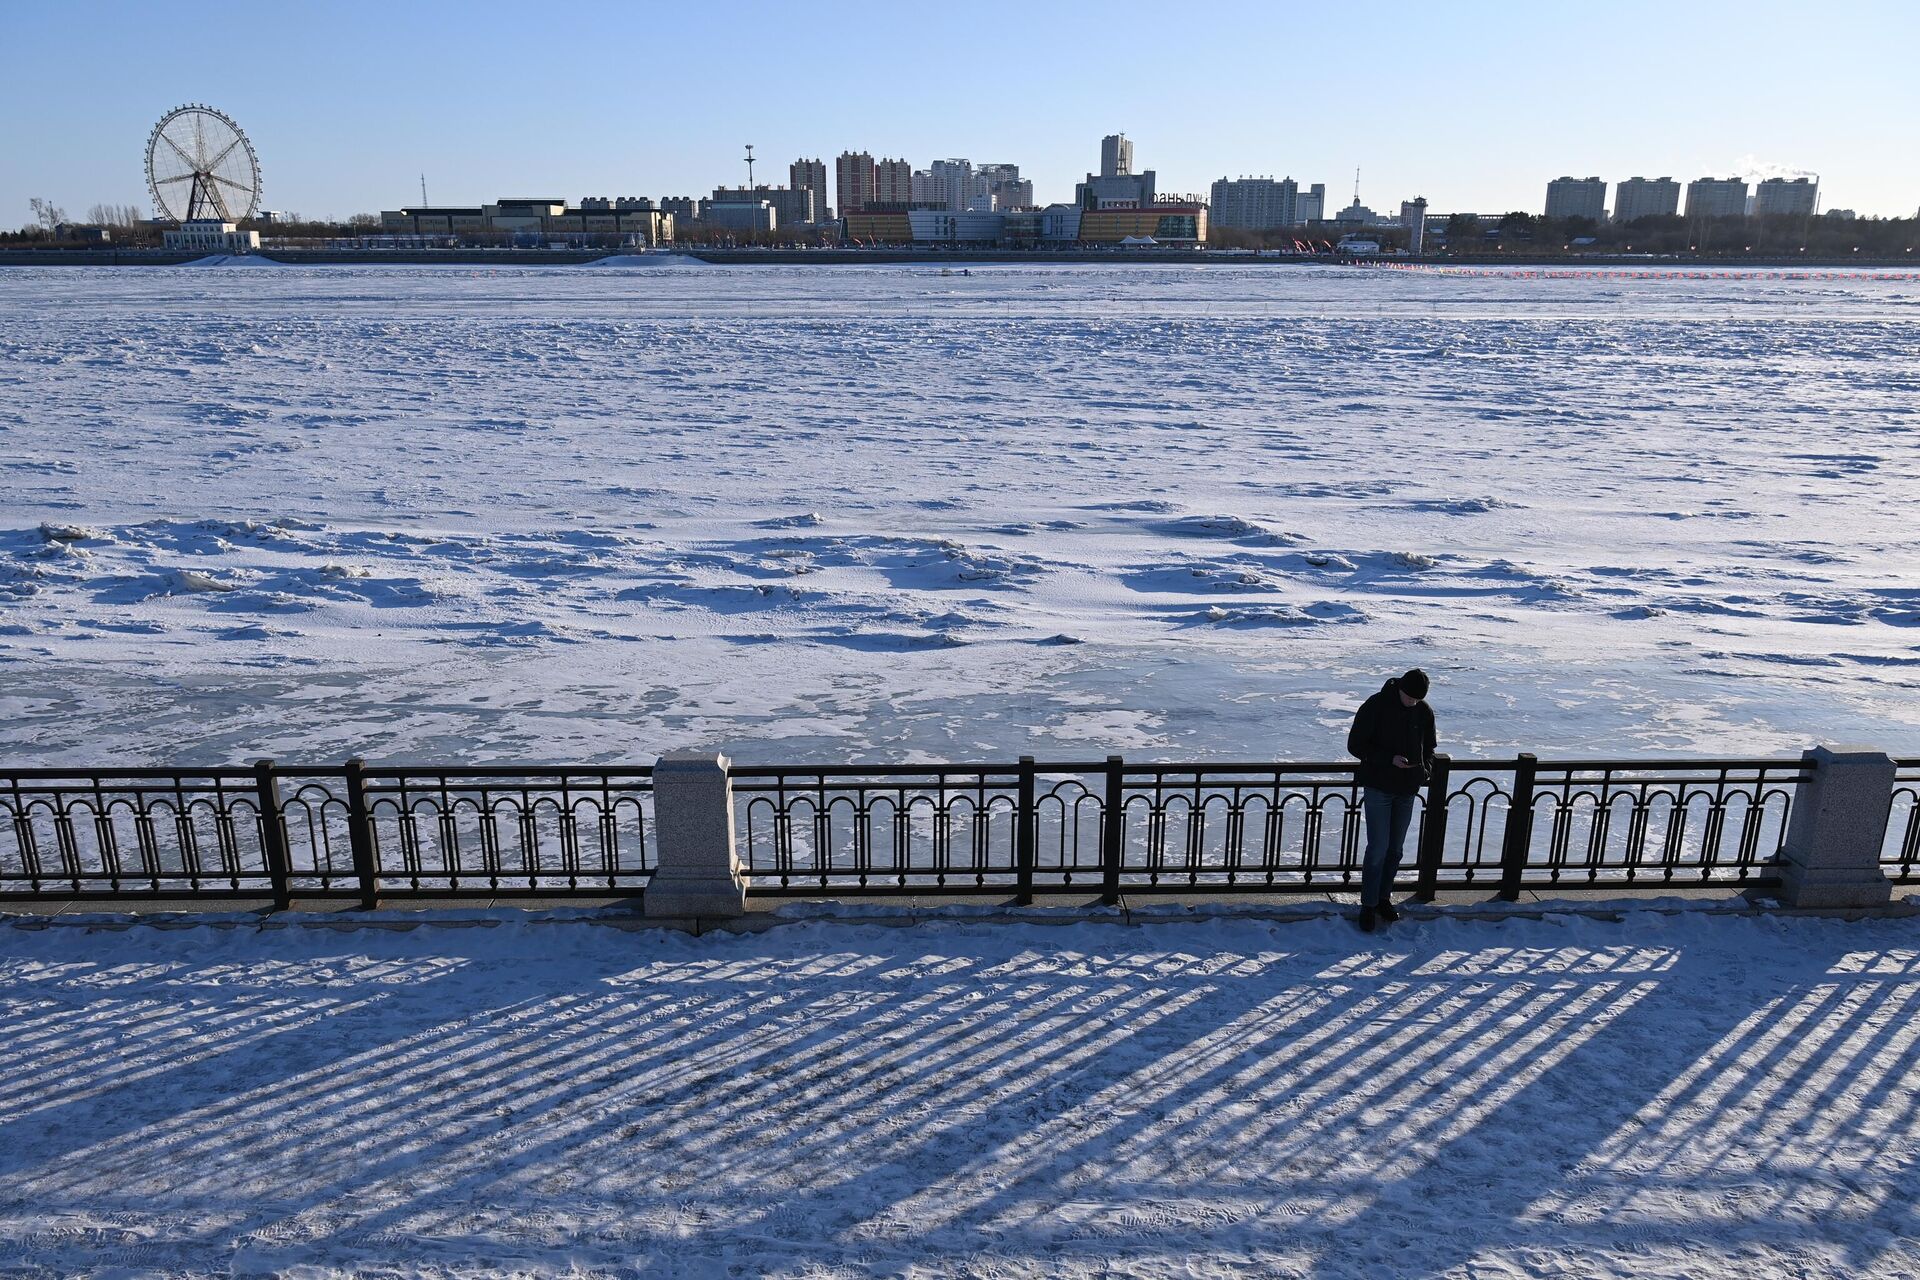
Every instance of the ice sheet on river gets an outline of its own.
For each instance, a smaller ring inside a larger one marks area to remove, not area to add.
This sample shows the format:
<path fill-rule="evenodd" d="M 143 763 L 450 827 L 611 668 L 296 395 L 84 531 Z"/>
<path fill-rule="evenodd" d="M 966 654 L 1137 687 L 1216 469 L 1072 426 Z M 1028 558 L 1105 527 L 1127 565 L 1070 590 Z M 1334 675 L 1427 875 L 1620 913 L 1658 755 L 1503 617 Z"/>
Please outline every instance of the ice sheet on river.
<path fill-rule="evenodd" d="M 1920 527 L 1902 516 L 1920 497 L 1920 315 L 1910 282 L 1862 280 L 1496 280 L 1300 268 L 979 268 L 960 278 L 906 268 L 765 268 L 653 273 L 455 268 L 0 271 L 0 750 L 10 760 L 333 755 L 608 758 L 724 741 L 746 756 L 992 756 L 1100 748 L 1163 756 L 1332 755 L 1349 707 L 1387 671 L 1426 666 L 1455 749 L 1767 752 L 1840 737 L 1920 750 L 1920 711 L 1906 690 L 1920 661 Z"/>

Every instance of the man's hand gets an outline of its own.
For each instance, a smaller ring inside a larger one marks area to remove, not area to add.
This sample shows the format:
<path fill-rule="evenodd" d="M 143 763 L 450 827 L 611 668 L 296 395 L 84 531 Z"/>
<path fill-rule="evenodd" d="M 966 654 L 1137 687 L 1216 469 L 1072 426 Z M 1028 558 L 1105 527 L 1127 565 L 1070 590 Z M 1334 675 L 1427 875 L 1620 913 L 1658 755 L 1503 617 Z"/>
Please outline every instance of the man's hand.
<path fill-rule="evenodd" d="M 1398 768 L 1409 769 L 1414 767 L 1408 759 L 1402 755 L 1397 755 L 1393 757 L 1392 763 Z"/>

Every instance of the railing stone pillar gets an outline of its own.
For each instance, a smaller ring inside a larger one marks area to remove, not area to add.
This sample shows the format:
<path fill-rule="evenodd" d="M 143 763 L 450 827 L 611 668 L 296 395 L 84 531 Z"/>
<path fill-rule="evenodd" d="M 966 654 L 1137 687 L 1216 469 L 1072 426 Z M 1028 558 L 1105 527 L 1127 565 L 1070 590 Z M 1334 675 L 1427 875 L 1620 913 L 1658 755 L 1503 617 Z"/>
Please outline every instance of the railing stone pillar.
<path fill-rule="evenodd" d="M 721 754 L 673 753 L 658 759 L 652 777 L 657 858 L 656 869 L 643 895 L 644 914 L 659 917 L 734 917 L 744 912 L 744 886 L 735 838 L 735 820 L 728 759 Z"/>
<path fill-rule="evenodd" d="M 1849 908 L 1881 906 L 1890 900 L 1891 886 L 1879 864 L 1891 808 L 1896 766 L 1887 754 L 1862 747 L 1815 747 L 1802 754 L 1812 773 L 1793 800 L 1787 836 L 1782 851 L 1780 899 L 1787 908 Z"/>

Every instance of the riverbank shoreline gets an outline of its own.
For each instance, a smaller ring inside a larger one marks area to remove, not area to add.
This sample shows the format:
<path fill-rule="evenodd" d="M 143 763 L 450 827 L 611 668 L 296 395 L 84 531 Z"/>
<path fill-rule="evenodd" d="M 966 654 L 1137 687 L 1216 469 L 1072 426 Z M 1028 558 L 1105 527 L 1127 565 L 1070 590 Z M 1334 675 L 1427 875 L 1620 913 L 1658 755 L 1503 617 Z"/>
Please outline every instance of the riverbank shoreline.
<path fill-rule="evenodd" d="M 1163 265 L 1290 267 L 1309 265 L 1379 265 L 1432 267 L 1595 268 L 1742 268 L 1871 269 L 1920 268 L 1911 255 L 1814 259 L 1799 255 L 1560 255 L 1485 254 L 1357 259 L 1331 255 L 1266 256 L 1234 251 L 1184 249 L 1084 251 L 931 249 L 923 250 L 818 250 L 690 249 L 652 255 L 627 255 L 617 250 L 493 249 L 269 249 L 245 256 L 287 266 L 357 265 L 432 266 L 580 266 L 633 257 L 688 258 L 709 265 L 847 266 L 912 265 L 1075 265 L 1088 266 Z M 81 249 L 73 250 L 0 250 L 0 266 L 72 267 L 180 266 L 208 259 L 207 253 L 157 250 Z"/>

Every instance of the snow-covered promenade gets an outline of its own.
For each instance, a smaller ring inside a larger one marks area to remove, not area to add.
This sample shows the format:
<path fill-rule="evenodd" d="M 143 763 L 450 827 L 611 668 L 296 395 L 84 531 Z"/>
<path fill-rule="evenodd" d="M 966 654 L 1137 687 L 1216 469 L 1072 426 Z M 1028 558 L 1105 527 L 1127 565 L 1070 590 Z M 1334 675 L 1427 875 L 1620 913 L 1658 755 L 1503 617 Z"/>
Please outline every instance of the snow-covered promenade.
<path fill-rule="evenodd" d="M 1617 917 L 1417 918 L 1365 939 L 1339 918 L 1047 924 L 951 919 L 902 927 L 821 920 L 708 936 L 507 914 L 478 926 L 332 927 L 294 918 L 221 927 L 1 927 L 0 1269 L 69 1274 L 634 1274 L 665 1276 L 1901 1276 L 1918 1270 L 1920 924 L 1911 918 L 1831 919 L 1638 909 Z"/>

